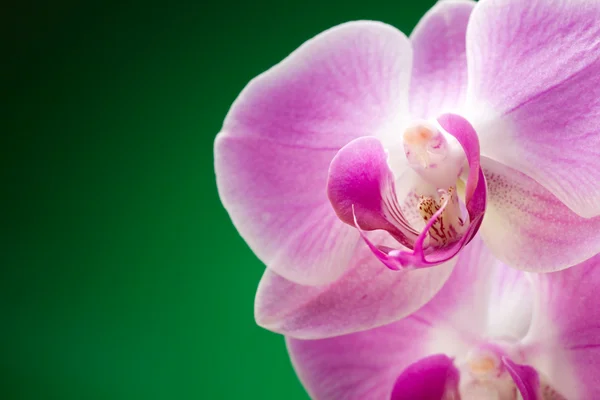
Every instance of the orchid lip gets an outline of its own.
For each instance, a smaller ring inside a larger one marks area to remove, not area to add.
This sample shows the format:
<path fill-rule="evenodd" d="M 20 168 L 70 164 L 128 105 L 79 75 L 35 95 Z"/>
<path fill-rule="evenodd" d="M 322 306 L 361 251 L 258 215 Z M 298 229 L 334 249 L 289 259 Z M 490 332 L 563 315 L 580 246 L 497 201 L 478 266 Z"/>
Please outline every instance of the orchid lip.
<path fill-rule="evenodd" d="M 434 123 L 417 122 L 407 128 L 403 136 L 406 157 L 421 186 L 410 190 L 407 198 L 399 198 L 397 188 L 405 190 L 404 183 L 388 166 L 389 152 L 378 139 L 371 137 L 355 139 L 339 151 L 330 164 L 328 184 L 328 197 L 339 218 L 344 222 L 357 228 L 362 238 L 378 259 L 391 269 L 395 270 L 435 266 L 452 258 L 471 240 L 479 228 L 485 210 L 486 184 L 479 162 L 479 146 L 476 132 L 466 120 L 458 115 L 447 114 L 442 116 Z M 367 231 L 386 230 L 400 245 L 398 249 L 371 243 Z M 461 182 L 465 165 L 468 169 L 465 183 Z M 459 189 L 465 195 L 462 202 L 458 195 Z"/>

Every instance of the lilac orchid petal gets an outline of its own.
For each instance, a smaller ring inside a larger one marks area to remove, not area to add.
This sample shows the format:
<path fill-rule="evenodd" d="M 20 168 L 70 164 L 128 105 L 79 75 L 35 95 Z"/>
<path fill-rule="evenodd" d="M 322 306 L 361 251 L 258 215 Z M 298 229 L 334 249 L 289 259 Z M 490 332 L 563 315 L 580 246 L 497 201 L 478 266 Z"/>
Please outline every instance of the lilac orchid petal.
<path fill-rule="evenodd" d="M 415 118 L 427 119 L 438 116 L 445 112 L 456 111 L 461 108 L 466 98 L 467 81 L 466 34 L 469 17 L 476 3 L 469 0 L 450 0 L 436 3 L 425 15 L 416 26 L 410 37 L 414 53 L 413 69 L 410 90 L 410 105 L 411 115 Z"/>
<path fill-rule="evenodd" d="M 439 291 L 450 275 L 454 265 L 454 260 L 435 268 L 413 271 L 391 271 L 379 262 L 371 253 L 368 247 L 361 243 L 352 254 L 353 265 L 347 273 L 331 284 L 319 286 L 307 286 L 294 283 L 267 269 L 258 288 L 255 304 L 255 316 L 257 323 L 265 328 L 288 336 L 305 339 L 315 339 L 351 333 L 372 328 L 396 321 L 415 311 L 429 300 Z M 393 240 L 386 233 L 381 232 L 374 234 L 380 242 L 385 244 Z"/>
<path fill-rule="evenodd" d="M 533 297 L 533 289 L 527 273 L 501 263 L 489 250 L 488 246 L 485 246 L 488 259 L 481 264 L 482 268 L 490 269 L 486 278 L 487 286 L 479 291 L 480 299 L 487 299 L 487 326 L 485 330 L 490 337 L 501 338 L 515 342 L 525 337 L 530 328 L 534 304 Z"/>
<path fill-rule="evenodd" d="M 419 323 L 407 324 L 401 322 L 363 332 L 319 340 L 301 340 L 286 338 L 288 349 L 295 370 L 311 398 L 322 400 L 340 400 L 389 399 L 399 373 L 406 367 L 422 358 L 426 348 L 422 339 L 427 331 L 427 326 Z"/>
<path fill-rule="evenodd" d="M 577 214 L 584 217 L 600 216 L 600 111 L 600 23 L 600 2 L 592 0 L 486 0 L 479 2 L 472 14 L 467 33 L 467 51 L 469 82 L 466 116 L 472 121 L 480 136 L 483 155 L 509 166 L 531 177 Z"/>
<path fill-rule="evenodd" d="M 427 400 L 442 400 L 446 398 L 453 398 L 450 394 L 458 396 L 459 371 L 454 365 L 452 358 L 442 354 L 438 354 L 423 358 L 407 367 L 400 375 L 395 383 L 390 400 L 412 400 L 416 399 Z"/>
<path fill-rule="evenodd" d="M 256 255 L 272 269 L 303 283 L 318 283 L 331 280 L 344 271 L 349 265 L 352 251 L 360 239 L 354 230 L 341 222 L 332 211 L 324 195 L 324 202 L 320 199 L 327 172 L 326 167 L 320 168 L 319 164 L 327 164 L 336 152 L 296 148 L 250 138 L 223 136 L 216 141 L 216 165 L 219 194 L 237 228 Z"/>
<path fill-rule="evenodd" d="M 600 254 L 586 261 L 563 271 L 544 274 L 529 274 L 533 282 L 536 296 L 531 329 L 525 341 L 528 345 L 526 352 L 530 364 L 540 372 L 544 381 L 553 386 L 543 388 L 549 394 L 547 398 L 586 399 L 600 399 L 600 304 L 598 300 L 598 289 L 600 285 Z"/>
<path fill-rule="evenodd" d="M 540 389 L 540 381 L 539 376 L 536 370 L 530 366 L 517 364 L 508 358 L 504 357 L 502 360 L 503 364 L 509 372 L 519 391 L 523 400 L 542 400 Z"/>
<path fill-rule="evenodd" d="M 431 327 L 428 336 L 430 353 L 445 353 L 451 356 L 464 355 L 472 345 L 490 335 L 512 339 L 522 338 L 529 329 L 532 305 L 528 297 L 531 293 L 530 283 L 523 272 L 509 267 L 499 262 L 492 254 L 478 235 L 461 252 L 457 258 L 457 263 L 448 281 L 436 296 L 424 306 L 407 319 L 413 318 Z"/>
<path fill-rule="evenodd" d="M 449 357 L 466 353 L 471 343 L 480 339 L 479 334 L 484 331 L 488 318 L 487 304 L 481 300 L 490 291 L 489 283 L 505 280 L 497 279 L 495 260 L 477 237 L 456 258 L 457 264 L 447 282 L 427 304 L 411 315 L 396 322 L 374 329 L 318 340 L 300 340 L 287 338 L 288 348 L 296 371 L 312 398 L 339 400 L 385 399 L 389 398 L 400 373 L 412 364 L 429 355 L 445 352 Z M 441 269 L 437 268 L 395 272 L 380 268 L 391 277 L 407 273 L 406 277 Z M 342 317 L 349 318 L 363 312 L 360 308 Z M 388 301 L 378 303 L 386 313 Z M 395 294 L 396 290 L 388 290 L 388 296 Z M 341 313 L 329 313 L 330 319 Z M 379 313 L 372 308 L 370 313 Z M 448 354 L 449 348 L 455 354 Z"/>
<path fill-rule="evenodd" d="M 258 257 L 279 275 L 296 282 L 313 285 L 330 283 L 340 277 L 350 266 L 351 250 L 360 239 L 357 232 L 340 221 L 331 208 L 325 192 L 328 166 L 338 150 L 355 138 L 366 135 L 386 135 L 408 111 L 408 93 L 412 54 L 409 42 L 405 35 L 391 26 L 374 22 L 352 22 L 335 27 L 308 41 L 279 64 L 251 81 L 232 106 L 215 143 L 215 168 L 220 197 L 237 229 Z"/>
<path fill-rule="evenodd" d="M 484 342 L 492 334 L 496 337 L 521 339 L 529 327 L 531 316 L 514 311 L 520 308 L 530 309 L 528 302 L 531 288 L 526 273 L 503 265 L 492 254 L 478 236 L 457 256 L 457 264 L 446 284 L 427 304 L 411 315 L 396 322 L 374 329 L 318 340 L 302 340 L 287 338 L 288 350 L 297 373 L 311 397 L 325 400 L 400 399 L 438 398 L 444 377 L 448 377 L 444 393 L 458 398 L 456 370 L 451 365 L 451 360 L 456 357 L 464 357 L 476 344 Z M 488 323 L 499 315 L 508 318 L 521 320 L 526 325 L 511 323 L 512 328 L 519 325 L 516 330 L 504 329 L 497 331 Z M 513 368 L 521 386 L 521 392 L 531 382 L 527 367 L 522 372 L 519 366 Z M 430 392 L 413 392 L 419 389 L 425 369 Z M 497 298 L 492 302 L 486 301 L 492 296 Z M 418 273 L 438 268 L 413 271 Z M 565 400 L 558 397 L 547 398 Z"/>
<path fill-rule="evenodd" d="M 600 217 L 586 219 L 577 215 L 534 180 L 515 170 L 486 158 L 482 160 L 488 187 L 488 207 L 481 231 L 487 244 L 497 257 L 513 267 L 534 272 L 549 272 L 570 267 L 600 252 Z"/>

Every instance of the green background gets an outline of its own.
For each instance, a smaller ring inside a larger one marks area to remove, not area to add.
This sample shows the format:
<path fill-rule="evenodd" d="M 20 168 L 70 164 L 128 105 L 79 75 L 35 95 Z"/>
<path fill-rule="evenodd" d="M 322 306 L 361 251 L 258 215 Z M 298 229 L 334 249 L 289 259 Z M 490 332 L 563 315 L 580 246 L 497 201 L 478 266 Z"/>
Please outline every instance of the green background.
<path fill-rule="evenodd" d="M 17 2 L 2 11 L 2 121 L 0 169 L 2 188 L 2 221 L 0 301 L 0 399 L 307 399 L 290 365 L 282 337 L 257 327 L 253 319 L 253 298 L 263 267 L 235 231 L 217 196 L 213 167 L 213 140 L 232 101 L 251 78 L 273 65 L 310 37 L 336 24 L 355 19 L 383 20 L 408 33 L 434 1 L 349 1 L 329 2 L 307 0 L 288 2 L 113 2 L 80 4 Z"/>

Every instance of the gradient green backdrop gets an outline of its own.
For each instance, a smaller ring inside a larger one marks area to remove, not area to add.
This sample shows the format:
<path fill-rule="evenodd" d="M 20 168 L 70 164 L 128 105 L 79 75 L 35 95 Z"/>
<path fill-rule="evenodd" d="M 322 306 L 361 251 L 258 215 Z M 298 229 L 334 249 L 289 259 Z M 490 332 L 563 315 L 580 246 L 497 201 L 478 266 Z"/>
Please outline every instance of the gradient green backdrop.
<path fill-rule="evenodd" d="M 257 327 L 253 319 L 253 298 L 263 267 L 238 235 L 218 199 L 213 168 L 213 140 L 231 103 L 250 79 L 279 61 L 303 42 L 328 27 L 353 19 L 373 19 L 388 22 L 408 33 L 434 1 L 306 1 L 176 2 L 49 3 L 17 2 L 2 11 L 2 140 L 1 149 L 2 216 L 0 304 L 0 398 L 9 400 L 90 399 L 307 399 L 291 367 L 281 337 Z"/>

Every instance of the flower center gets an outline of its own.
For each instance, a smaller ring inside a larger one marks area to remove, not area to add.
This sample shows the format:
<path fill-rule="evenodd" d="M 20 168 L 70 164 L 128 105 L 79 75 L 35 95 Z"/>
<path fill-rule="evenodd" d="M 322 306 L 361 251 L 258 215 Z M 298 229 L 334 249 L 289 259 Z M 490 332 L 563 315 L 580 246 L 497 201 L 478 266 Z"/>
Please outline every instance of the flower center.
<path fill-rule="evenodd" d="M 457 181 L 466 162 L 464 152 L 456 139 L 443 131 L 441 127 L 435 123 L 424 121 L 417 121 L 408 127 L 403 134 L 403 144 L 406 158 L 411 168 L 415 171 L 429 184 L 437 188 L 437 195 L 421 195 L 417 203 L 418 212 L 426 225 L 437 212 L 441 210 L 428 229 L 429 239 L 429 245 L 435 248 L 444 247 L 460 239 L 468 226 L 465 222 L 456 189 Z"/>
<path fill-rule="evenodd" d="M 433 223 L 429 229 L 430 244 L 435 247 L 442 247 L 459 239 L 467 228 L 461 215 L 460 204 L 455 187 L 449 187 L 446 192 L 442 190 L 438 202 L 432 196 L 421 196 L 418 202 L 418 206 L 419 212 L 425 223 L 428 223 L 435 213 L 441 209 L 443 209 L 441 213 Z"/>

